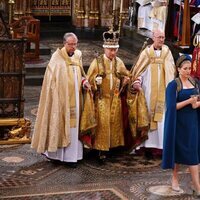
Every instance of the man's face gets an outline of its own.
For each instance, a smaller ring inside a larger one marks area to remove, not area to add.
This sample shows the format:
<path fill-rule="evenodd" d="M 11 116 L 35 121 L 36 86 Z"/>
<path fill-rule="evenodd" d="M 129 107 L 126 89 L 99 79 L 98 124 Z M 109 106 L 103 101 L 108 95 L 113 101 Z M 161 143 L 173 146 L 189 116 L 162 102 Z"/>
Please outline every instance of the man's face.
<path fill-rule="evenodd" d="M 77 41 L 78 42 L 76 38 L 72 36 L 71 36 L 69 37 L 68 37 L 64 45 L 68 54 L 73 54 L 76 49 L 77 45 Z"/>
<path fill-rule="evenodd" d="M 160 49 L 164 43 L 165 39 L 165 34 L 162 32 L 155 32 L 153 36 L 153 38 L 154 44 L 153 44 L 155 48 Z"/>
<path fill-rule="evenodd" d="M 118 49 L 119 48 L 104 48 L 104 50 L 106 57 L 110 59 L 111 60 L 116 57 L 116 56 Z"/>

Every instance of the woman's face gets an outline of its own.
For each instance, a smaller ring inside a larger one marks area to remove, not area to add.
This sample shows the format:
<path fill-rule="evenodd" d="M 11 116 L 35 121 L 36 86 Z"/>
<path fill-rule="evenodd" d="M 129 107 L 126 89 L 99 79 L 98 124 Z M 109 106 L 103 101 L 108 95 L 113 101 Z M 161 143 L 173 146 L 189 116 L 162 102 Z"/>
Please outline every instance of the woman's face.
<path fill-rule="evenodd" d="M 191 73 L 191 62 L 190 61 L 186 61 L 185 62 L 184 61 L 180 67 L 179 69 L 178 67 L 179 76 L 183 78 L 189 78 L 189 77 Z"/>

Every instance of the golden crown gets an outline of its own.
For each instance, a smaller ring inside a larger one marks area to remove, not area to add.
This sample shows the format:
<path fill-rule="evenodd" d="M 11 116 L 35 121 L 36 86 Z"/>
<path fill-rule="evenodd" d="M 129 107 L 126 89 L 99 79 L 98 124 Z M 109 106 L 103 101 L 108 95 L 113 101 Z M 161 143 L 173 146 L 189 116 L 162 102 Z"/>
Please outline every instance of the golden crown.
<path fill-rule="evenodd" d="M 103 47 L 106 48 L 119 48 L 119 31 L 114 31 L 111 29 L 108 31 L 103 33 L 103 40 L 104 42 Z"/>

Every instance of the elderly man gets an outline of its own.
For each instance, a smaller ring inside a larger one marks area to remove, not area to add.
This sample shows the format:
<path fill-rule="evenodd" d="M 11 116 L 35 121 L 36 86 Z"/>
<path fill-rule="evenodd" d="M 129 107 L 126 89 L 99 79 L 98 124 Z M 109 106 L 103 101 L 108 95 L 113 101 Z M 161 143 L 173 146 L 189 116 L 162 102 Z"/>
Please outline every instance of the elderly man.
<path fill-rule="evenodd" d="M 77 161 L 83 159 L 83 148 L 82 144 L 79 140 L 79 118 L 81 110 L 80 106 L 81 104 L 81 91 L 82 83 L 84 87 L 89 87 L 87 80 L 84 77 L 84 72 L 82 66 L 82 52 L 76 49 L 78 41 L 77 36 L 73 33 L 66 33 L 63 38 L 64 47 L 56 50 L 52 56 L 46 70 L 43 83 L 34 131 L 32 141 L 31 147 L 36 149 L 38 153 L 42 153 L 49 159 L 63 162 L 67 162 L 69 166 L 74 167 L 76 166 Z"/>
<path fill-rule="evenodd" d="M 150 128 L 148 132 L 148 138 L 145 142 L 140 145 L 146 148 L 146 155 L 148 158 L 152 158 L 152 149 L 157 149 L 162 150 L 163 146 L 163 132 L 165 101 L 165 90 L 167 85 L 170 81 L 174 79 L 175 73 L 175 66 L 173 57 L 168 47 L 165 44 L 164 46 L 165 36 L 164 32 L 160 30 L 153 31 L 153 44 L 145 48 L 140 55 L 138 60 L 132 71 L 133 80 L 132 87 L 132 92 L 139 92 L 143 89 L 144 94 L 147 104 L 149 114 Z"/>
<path fill-rule="evenodd" d="M 129 81 L 129 72 L 126 68 L 122 60 L 116 56 L 119 46 L 118 42 L 119 40 L 119 33 L 112 30 L 108 31 L 109 32 L 104 32 L 103 36 L 104 42 L 103 46 L 104 50 L 104 53 L 93 60 L 89 68 L 87 75 L 90 84 L 94 95 L 94 100 L 96 113 L 96 117 L 97 125 L 94 131 L 94 137 L 92 143 L 92 148 L 99 151 L 99 159 L 100 163 L 105 161 L 106 152 L 112 148 L 120 146 L 124 146 L 124 137 L 122 115 L 122 109 L 120 93 L 122 87 L 126 85 Z"/>

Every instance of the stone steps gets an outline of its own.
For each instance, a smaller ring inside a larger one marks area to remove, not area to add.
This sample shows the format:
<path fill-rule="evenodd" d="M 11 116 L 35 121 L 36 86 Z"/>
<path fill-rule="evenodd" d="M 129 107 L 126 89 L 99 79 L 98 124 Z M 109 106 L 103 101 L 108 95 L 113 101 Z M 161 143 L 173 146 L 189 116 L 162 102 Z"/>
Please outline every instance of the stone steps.
<path fill-rule="evenodd" d="M 38 75 L 25 75 L 25 86 L 41 86 L 42 84 L 44 75 L 40 74 L 42 75 L 36 74 Z"/>
<path fill-rule="evenodd" d="M 25 86 L 38 86 L 42 85 L 44 75 L 46 68 L 46 67 L 48 63 L 44 64 L 46 65 L 42 64 L 40 66 L 34 65 L 29 65 L 31 66 L 27 65 L 25 67 L 25 73 L 26 71 L 25 78 Z M 86 73 L 87 71 L 89 66 L 84 66 L 84 69 Z"/>
<path fill-rule="evenodd" d="M 144 42 L 145 42 L 147 38 L 151 37 L 151 35 L 150 34 L 145 32 L 139 31 L 135 28 L 134 27 L 130 28 L 129 26 L 124 26 L 122 31 L 122 35 L 120 41 L 120 47 L 121 47 L 132 52 L 133 54 L 138 55 L 139 51 L 140 52 Z M 148 45 L 151 41 L 151 38 L 148 42 Z"/>

